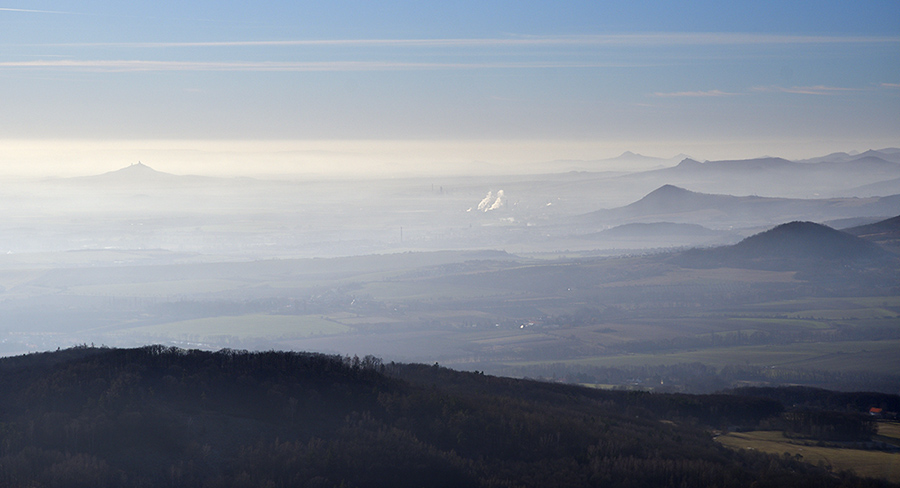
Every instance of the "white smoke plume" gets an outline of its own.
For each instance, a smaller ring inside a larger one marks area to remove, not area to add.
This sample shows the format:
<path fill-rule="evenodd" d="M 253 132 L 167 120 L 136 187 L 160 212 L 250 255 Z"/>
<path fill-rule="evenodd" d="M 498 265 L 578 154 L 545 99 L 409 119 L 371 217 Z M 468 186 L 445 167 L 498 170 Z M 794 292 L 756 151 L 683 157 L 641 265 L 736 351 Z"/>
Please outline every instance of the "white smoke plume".
<path fill-rule="evenodd" d="M 504 194 L 503 190 L 499 190 L 497 194 L 497 197 L 493 204 L 486 210 L 485 211 L 498 209 L 502 207 L 504 203 Z"/>
<path fill-rule="evenodd" d="M 487 212 L 499 209 L 504 206 L 506 202 L 506 198 L 503 190 L 499 190 L 494 195 L 493 191 L 489 191 L 485 197 L 480 202 L 477 206 L 477 209 L 483 212 Z M 471 208 L 466 211 L 471 211 Z"/>
<path fill-rule="evenodd" d="M 493 195 L 492 191 L 489 191 L 484 199 L 477 206 L 478 210 L 487 211 L 491 201 L 493 199 Z"/>

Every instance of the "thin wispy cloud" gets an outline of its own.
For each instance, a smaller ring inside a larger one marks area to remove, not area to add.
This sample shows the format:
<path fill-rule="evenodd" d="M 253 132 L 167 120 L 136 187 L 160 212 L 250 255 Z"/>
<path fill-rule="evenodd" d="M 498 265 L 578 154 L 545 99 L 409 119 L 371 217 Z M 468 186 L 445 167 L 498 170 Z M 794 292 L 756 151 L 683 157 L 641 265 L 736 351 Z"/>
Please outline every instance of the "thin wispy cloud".
<path fill-rule="evenodd" d="M 652 94 L 652 96 L 659 97 L 721 97 L 737 95 L 736 93 L 725 92 L 718 90 L 711 90 L 707 91 L 693 91 L 671 92 L 666 93 L 664 92 L 656 92 Z"/>
<path fill-rule="evenodd" d="M 35 13 L 61 14 L 71 14 L 72 12 L 57 11 L 45 10 L 27 9 L 13 8 L 8 8 L 0 7 L 0 11 L 5 12 Z"/>
<path fill-rule="evenodd" d="M 723 97 L 741 95 L 745 95 L 749 93 L 784 93 L 806 95 L 815 95 L 822 96 L 861 91 L 862 89 L 855 88 L 839 87 L 820 85 L 813 86 L 795 86 L 791 87 L 773 86 L 757 86 L 753 87 L 747 92 L 726 92 L 719 90 L 695 91 L 665 92 L 654 92 L 649 96 L 665 98 L 676 98 L 683 97 L 692 98 L 715 97 Z M 880 86 L 888 88 L 900 88 L 900 84 L 882 83 Z"/>
<path fill-rule="evenodd" d="M 881 83 L 880 86 L 884 88 L 900 88 L 900 83 Z"/>
<path fill-rule="evenodd" d="M 297 72 L 418 70 L 491 69 L 556 69 L 645 67 L 650 65 L 635 63 L 554 62 L 503 62 L 481 63 L 438 63 L 416 62 L 358 61 L 292 62 L 224 62 L 189 61 L 117 60 L 36 60 L 34 61 L 22 61 L 0 62 L 0 69 L 53 69 L 110 72 L 141 71 L 220 71 Z"/>
<path fill-rule="evenodd" d="M 768 92 L 823 96 L 830 95 L 834 95 L 840 93 L 859 91 L 859 89 L 854 88 L 838 87 L 819 85 L 813 86 L 796 86 L 792 87 L 770 86 L 761 86 L 753 87 L 751 91 L 758 92 Z"/>
<path fill-rule="evenodd" d="M 469 38 L 425 39 L 316 39 L 298 40 L 167 42 L 110 43 L 79 43 L 51 44 L 58 46 L 85 47 L 164 48 L 195 47 L 268 47 L 291 46 L 349 46 L 424 47 L 507 47 L 586 45 L 640 46 L 653 45 L 747 45 L 770 44 L 825 44 L 900 43 L 900 37 L 828 36 L 804 36 L 724 33 L 647 33 L 640 34 L 565 36 L 517 36 L 506 38 Z"/>

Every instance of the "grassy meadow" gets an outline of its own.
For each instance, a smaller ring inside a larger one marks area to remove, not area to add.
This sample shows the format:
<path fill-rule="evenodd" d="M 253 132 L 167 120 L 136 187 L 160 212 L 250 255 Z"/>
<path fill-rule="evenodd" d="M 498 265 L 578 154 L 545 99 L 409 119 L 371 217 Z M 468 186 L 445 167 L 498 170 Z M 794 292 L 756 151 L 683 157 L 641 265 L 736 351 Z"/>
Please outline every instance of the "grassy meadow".
<path fill-rule="evenodd" d="M 883 479 L 900 484 L 900 453 L 848 448 L 824 447 L 816 446 L 814 441 L 804 441 L 786 438 L 780 431 L 754 431 L 752 432 L 735 432 L 722 435 L 715 438 L 719 443 L 734 449 L 750 449 L 772 454 L 788 455 L 814 465 L 829 466 L 836 471 L 850 470 L 859 475 Z"/>

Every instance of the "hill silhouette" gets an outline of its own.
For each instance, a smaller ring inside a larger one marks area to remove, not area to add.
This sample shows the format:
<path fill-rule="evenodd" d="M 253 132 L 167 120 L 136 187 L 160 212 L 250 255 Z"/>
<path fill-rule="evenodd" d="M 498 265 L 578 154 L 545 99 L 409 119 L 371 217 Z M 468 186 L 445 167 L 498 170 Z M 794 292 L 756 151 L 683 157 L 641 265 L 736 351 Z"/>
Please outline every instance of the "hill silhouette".
<path fill-rule="evenodd" d="M 861 153 L 855 151 L 849 152 L 837 152 L 822 156 L 801 160 L 796 160 L 795 162 L 811 164 L 826 162 L 845 162 L 863 158 L 874 157 L 884 160 L 896 163 L 900 163 L 900 149 L 896 148 L 885 148 L 877 150 L 871 149 Z"/>
<path fill-rule="evenodd" d="M 689 237 L 720 237 L 724 233 L 695 224 L 685 224 L 665 222 L 656 222 L 654 223 L 638 223 L 626 224 L 608 229 L 596 234 L 596 236 L 614 238 Z"/>
<path fill-rule="evenodd" d="M 213 177 L 193 175 L 177 175 L 156 170 L 145 164 L 138 162 L 113 171 L 106 172 L 102 174 L 72 178 L 67 181 L 83 185 L 115 186 L 124 188 L 161 186 L 168 187 L 188 187 L 202 185 L 220 184 L 231 180 Z"/>
<path fill-rule="evenodd" d="M 845 266 L 865 267 L 880 262 L 886 262 L 892 259 L 891 254 L 877 245 L 855 236 L 817 223 L 794 221 L 751 236 L 734 245 L 705 250 L 690 250 L 676 260 L 689 265 L 770 269 L 801 270 L 809 267 L 834 268 Z"/>
<path fill-rule="evenodd" d="M 900 216 L 870 224 L 844 229 L 844 232 L 878 244 L 887 249 L 900 253 Z"/>
<path fill-rule="evenodd" d="M 875 487 L 883 483 L 804 464 L 793 458 L 723 448 L 713 440 L 707 429 L 731 425 L 754 428 L 785 410 L 777 400 L 751 396 L 655 394 L 601 390 L 452 371 L 438 366 L 385 364 L 370 355 L 362 359 L 309 353 L 220 351 L 210 352 L 151 346 L 138 349 L 81 348 L 0 360 L 0 416 L 4 441 L 0 449 L 0 480 L 8 486 L 317 486 L 569 487 L 574 486 L 651 487 L 710 486 Z"/>
<path fill-rule="evenodd" d="M 741 197 L 707 194 L 690 191 L 667 183 L 639 200 L 623 208 L 642 213 L 678 213 L 709 209 L 727 202 L 735 202 L 741 200 Z"/>
<path fill-rule="evenodd" d="M 610 245 L 615 245 L 624 247 L 659 248 L 690 247 L 726 244 L 735 242 L 739 239 L 739 235 L 728 231 L 715 230 L 695 224 L 663 222 L 650 222 L 648 223 L 627 223 L 598 232 L 577 236 L 581 239 L 587 239 Z"/>
<path fill-rule="evenodd" d="M 682 161 L 674 167 L 658 170 L 659 172 L 676 173 L 692 172 L 739 173 L 750 173 L 762 171 L 781 170 L 794 167 L 798 164 L 782 158 L 766 157 L 760 158 L 741 160 L 722 160 L 701 162 L 688 158 Z"/>
<path fill-rule="evenodd" d="M 853 159 L 858 159 L 870 157 L 874 157 L 896 163 L 900 163 L 900 148 L 885 148 L 878 150 L 868 150 L 855 156 Z"/>
<path fill-rule="evenodd" d="M 156 175 L 167 174 L 155 170 L 139 161 L 139 162 L 122 168 L 120 169 L 105 173 L 105 174 L 110 176 L 115 175 L 120 175 L 124 177 L 151 177 Z"/>
<path fill-rule="evenodd" d="M 870 150 L 854 156 L 837 153 L 828 157 L 821 158 L 808 162 L 798 162 L 776 157 L 769 157 L 741 160 L 729 160 L 709 161 L 702 163 L 689 159 L 684 160 L 678 165 L 672 168 L 659 171 L 677 172 L 692 171 L 715 172 L 725 174 L 749 173 L 771 171 L 792 172 L 814 170 L 854 169 L 864 171 L 888 171 L 896 173 L 900 168 L 895 160 L 897 156 L 893 153 Z"/>
<path fill-rule="evenodd" d="M 98 175 L 80 178 L 83 180 L 88 179 L 95 181 L 102 181 L 122 183 L 154 182 L 163 181 L 171 181 L 180 178 L 176 175 L 158 171 L 145 164 L 140 162 Z"/>
<path fill-rule="evenodd" d="M 623 207 L 596 211 L 582 216 L 583 220 L 605 222 L 617 222 L 644 221 L 648 220 L 659 221 L 663 220 L 678 223 L 693 223 L 697 220 L 708 220 L 723 216 L 728 210 L 747 205 L 761 197 L 739 197 L 727 195 L 706 194 L 692 191 L 670 184 L 666 184 L 649 193 L 641 199 Z"/>
<path fill-rule="evenodd" d="M 738 196 L 702 193 L 689 190 L 670 184 L 666 184 L 649 193 L 641 199 L 623 207 L 596 211 L 580 216 L 579 221 L 601 223 L 647 222 L 664 221 L 679 223 L 708 224 L 714 226 L 732 225 L 741 227 L 759 225 L 769 225 L 787 220 L 832 220 L 851 217 L 891 215 L 900 211 L 900 194 L 884 197 L 860 198 L 802 199 L 750 196 Z"/>
<path fill-rule="evenodd" d="M 620 176 L 621 184 L 646 191 L 666 183 L 690 188 L 697 191 L 738 195 L 754 193 L 795 198 L 808 198 L 813 196 L 836 197 L 851 195 L 848 190 L 854 188 L 900 177 L 900 156 L 888 150 L 882 150 L 853 155 L 836 153 L 825 157 L 800 162 L 774 157 L 766 157 L 742 160 L 698 161 L 688 158 L 683 160 L 676 166 Z"/>
<path fill-rule="evenodd" d="M 847 193 L 862 197 L 871 196 L 881 196 L 898 194 L 900 191 L 900 178 L 890 178 L 877 182 L 849 189 Z"/>

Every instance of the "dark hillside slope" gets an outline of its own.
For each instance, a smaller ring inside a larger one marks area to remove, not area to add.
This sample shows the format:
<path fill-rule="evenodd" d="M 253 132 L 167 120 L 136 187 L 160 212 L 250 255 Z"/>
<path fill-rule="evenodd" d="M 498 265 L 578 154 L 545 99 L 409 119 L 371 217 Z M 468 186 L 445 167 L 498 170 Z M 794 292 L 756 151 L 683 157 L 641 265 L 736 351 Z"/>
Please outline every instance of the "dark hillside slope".
<path fill-rule="evenodd" d="M 887 249 L 900 253 L 900 216 L 869 224 L 845 229 L 842 231 L 869 241 L 876 243 Z"/>
<path fill-rule="evenodd" d="M 900 411 L 900 395 L 870 392 L 839 392 L 809 387 L 791 386 L 789 387 L 744 387 L 731 390 L 734 394 L 747 397 L 761 397 L 774 399 L 785 405 L 790 405 L 796 408 L 812 408 L 837 411 L 846 410 L 861 412 L 867 411 L 872 407 L 881 408 L 885 411 L 896 412 Z"/>
<path fill-rule="evenodd" d="M 614 392 L 457 372 L 435 366 L 382 364 L 375 358 L 350 358 L 301 353 L 219 351 L 215 353 L 152 346 L 128 350 L 86 348 L 0 360 L 0 430 L 0 486 L 274 486 L 522 486 L 680 487 L 685 486 L 827 487 L 888 485 L 802 464 L 797 459 L 728 450 L 714 442 L 705 428 L 724 425 L 754 426 L 767 417 L 780 414 L 782 405 L 770 399 L 720 395 L 696 396 Z"/>
<path fill-rule="evenodd" d="M 749 237 L 734 245 L 708 249 L 691 249 L 668 259 L 670 263 L 685 267 L 708 268 L 733 268 L 796 271 L 795 278 L 806 281 L 811 288 L 809 292 L 817 295 L 854 294 L 893 295 L 898 293 L 897 274 L 900 270 L 900 259 L 876 244 L 820 224 L 809 222 L 791 222 Z"/>
<path fill-rule="evenodd" d="M 722 252 L 727 258 L 741 260 L 751 260 L 775 257 L 783 259 L 804 259 L 850 261 L 875 260 L 886 257 L 886 253 L 874 245 L 849 234 L 816 223 L 796 221 L 780 225 L 770 230 L 749 237 Z"/>
<path fill-rule="evenodd" d="M 860 266 L 865 266 L 891 259 L 891 255 L 877 245 L 854 236 L 814 222 L 790 222 L 749 237 L 734 245 L 705 250 L 691 250 L 676 258 L 677 262 L 694 265 L 796 270 L 812 263 L 822 265 L 827 263 Z"/>

